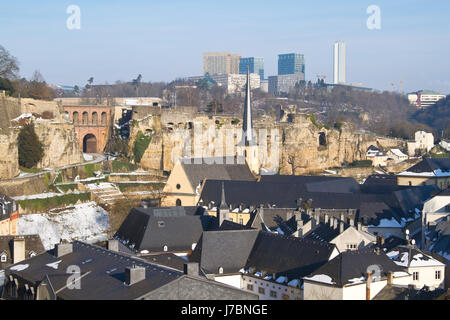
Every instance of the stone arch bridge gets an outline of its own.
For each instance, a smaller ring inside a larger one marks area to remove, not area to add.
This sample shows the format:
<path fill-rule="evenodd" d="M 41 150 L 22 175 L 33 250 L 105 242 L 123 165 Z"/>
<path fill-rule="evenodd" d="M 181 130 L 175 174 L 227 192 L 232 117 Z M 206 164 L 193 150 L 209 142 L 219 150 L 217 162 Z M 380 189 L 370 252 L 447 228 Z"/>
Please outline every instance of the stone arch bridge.
<path fill-rule="evenodd" d="M 112 123 L 114 108 L 109 106 L 63 106 L 63 111 L 74 124 L 78 142 L 81 150 L 86 153 L 102 153 L 106 145 Z"/>

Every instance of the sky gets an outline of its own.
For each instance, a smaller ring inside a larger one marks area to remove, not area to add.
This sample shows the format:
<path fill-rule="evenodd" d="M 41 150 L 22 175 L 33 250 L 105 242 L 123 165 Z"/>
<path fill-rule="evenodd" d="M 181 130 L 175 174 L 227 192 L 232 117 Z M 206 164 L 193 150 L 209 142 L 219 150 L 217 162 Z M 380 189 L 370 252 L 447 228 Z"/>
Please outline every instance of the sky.
<path fill-rule="evenodd" d="M 1 0 L 0 5 L 0 42 L 20 63 L 20 76 L 30 78 L 35 70 L 39 70 L 49 84 L 84 86 L 90 77 L 94 77 L 94 84 L 113 83 L 118 80 L 130 81 L 142 73 L 142 81 L 170 81 L 177 78 L 203 74 L 203 52 L 226 51 L 247 56 L 263 57 L 265 62 L 265 76 L 276 75 L 278 54 L 295 52 L 304 54 L 306 80 L 317 81 L 317 75 L 326 75 L 325 82 L 333 82 L 333 43 L 338 40 L 346 42 L 347 82 L 377 89 L 410 92 L 426 88 L 446 94 L 450 94 L 450 0 L 394 0 L 303 1 L 299 0 L 229 0 L 225 1 L 211 0 L 130 0 L 126 1 L 110 0 L 19 0 L 11 1 Z M 366 11 L 371 4 L 380 8 L 380 29 L 369 29 L 366 22 L 372 15 Z M 80 7 L 80 29 L 68 29 L 67 20 L 74 21 L 66 10 L 72 5 Z"/>

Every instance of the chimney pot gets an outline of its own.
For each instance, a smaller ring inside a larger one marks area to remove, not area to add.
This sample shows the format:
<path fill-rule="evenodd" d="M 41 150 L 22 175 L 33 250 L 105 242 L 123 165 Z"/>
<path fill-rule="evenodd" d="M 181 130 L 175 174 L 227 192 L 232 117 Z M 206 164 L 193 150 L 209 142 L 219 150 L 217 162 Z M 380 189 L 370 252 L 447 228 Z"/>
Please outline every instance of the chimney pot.
<path fill-rule="evenodd" d="M 14 264 L 22 261 L 25 260 L 25 241 L 24 237 L 14 237 L 13 242 L 13 262 Z"/>
<path fill-rule="evenodd" d="M 58 258 L 65 255 L 69 254 L 73 252 L 73 247 L 72 243 L 61 243 L 55 245 L 55 256 Z"/>
<path fill-rule="evenodd" d="M 126 267 L 125 270 L 125 283 L 130 286 L 145 279 L 146 268 L 142 267 L 132 266 L 130 267 Z"/>
<path fill-rule="evenodd" d="M 199 263 L 195 262 L 184 263 L 184 273 L 185 275 L 194 276 L 199 276 Z"/>
<path fill-rule="evenodd" d="M 340 233 L 343 233 L 344 229 L 344 224 L 342 221 L 339 223 Z"/>
<path fill-rule="evenodd" d="M 110 239 L 109 241 L 108 239 L 107 245 L 107 249 L 111 251 L 118 252 L 119 250 L 119 242 L 118 240 Z"/>
<path fill-rule="evenodd" d="M 325 224 L 327 224 L 329 220 L 328 214 L 325 214 L 324 220 L 325 218 L 324 222 L 325 220 Z"/>
<path fill-rule="evenodd" d="M 391 271 L 388 272 L 387 283 L 388 285 L 392 285 L 393 283 L 393 272 Z"/>

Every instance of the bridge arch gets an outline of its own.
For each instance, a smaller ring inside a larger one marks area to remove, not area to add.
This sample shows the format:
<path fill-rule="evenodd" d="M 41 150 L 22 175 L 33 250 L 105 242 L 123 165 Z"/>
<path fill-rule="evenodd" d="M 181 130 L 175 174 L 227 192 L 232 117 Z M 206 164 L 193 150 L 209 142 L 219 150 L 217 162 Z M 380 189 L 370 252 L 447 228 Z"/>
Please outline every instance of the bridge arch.
<path fill-rule="evenodd" d="M 90 133 L 89 133 L 85 135 L 83 139 L 83 152 L 86 153 L 97 153 L 97 138 L 94 134 Z"/>

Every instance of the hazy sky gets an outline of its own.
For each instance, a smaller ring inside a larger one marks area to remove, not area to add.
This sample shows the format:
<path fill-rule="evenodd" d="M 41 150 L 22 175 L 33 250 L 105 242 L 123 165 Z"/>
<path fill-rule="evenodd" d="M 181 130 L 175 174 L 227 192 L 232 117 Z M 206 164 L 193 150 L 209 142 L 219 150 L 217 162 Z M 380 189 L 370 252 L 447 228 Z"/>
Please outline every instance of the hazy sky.
<path fill-rule="evenodd" d="M 241 0 L 214 1 L 188 0 L 130 0 L 126 1 L 104 0 L 19 0 L 11 1 L 1 0 L 0 5 L 0 43 L 20 60 L 21 76 L 29 78 L 35 69 L 39 69 L 49 84 L 84 85 L 91 75 L 97 84 L 131 80 L 141 73 L 144 81 L 169 81 L 179 77 L 202 74 L 202 53 L 209 51 L 227 51 L 245 56 L 259 56 L 265 59 L 265 77 L 277 74 L 277 55 L 281 53 L 299 52 L 306 56 L 306 79 L 315 81 L 318 74 L 327 76 L 326 81 L 332 81 L 333 43 L 337 40 L 345 41 L 347 48 L 347 82 L 361 82 L 366 86 L 382 90 L 391 88 L 391 81 L 398 90 L 400 78 L 404 80 L 403 89 L 407 92 L 422 89 L 433 89 L 446 94 L 450 94 L 450 0 L 421 1 L 389 0 L 314 1 L 288 0 L 265 1 Z M 377 5 L 381 11 L 381 30 L 369 30 L 365 24 L 369 16 L 366 12 L 368 5 Z M 70 15 L 65 12 L 70 4 L 81 8 L 81 30 L 69 30 L 65 24 Z"/>

